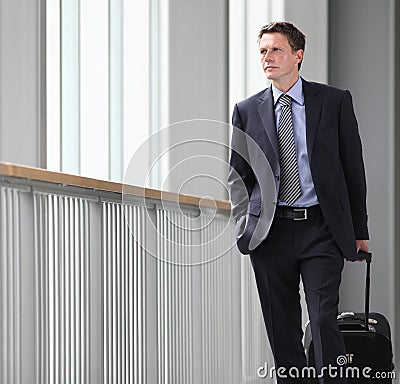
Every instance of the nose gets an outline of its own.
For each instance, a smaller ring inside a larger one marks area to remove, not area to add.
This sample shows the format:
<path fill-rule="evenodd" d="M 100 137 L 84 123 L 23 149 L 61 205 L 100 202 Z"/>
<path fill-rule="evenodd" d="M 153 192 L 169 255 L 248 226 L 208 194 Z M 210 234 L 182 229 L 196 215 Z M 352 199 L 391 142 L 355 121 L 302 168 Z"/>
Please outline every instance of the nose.
<path fill-rule="evenodd" d="M 271 57 L 272 57 L 270 53 L 270 51 L 266 51 L 264 59 L 266 63 L 267 61 L 267 63 L 271 62 Z"/>

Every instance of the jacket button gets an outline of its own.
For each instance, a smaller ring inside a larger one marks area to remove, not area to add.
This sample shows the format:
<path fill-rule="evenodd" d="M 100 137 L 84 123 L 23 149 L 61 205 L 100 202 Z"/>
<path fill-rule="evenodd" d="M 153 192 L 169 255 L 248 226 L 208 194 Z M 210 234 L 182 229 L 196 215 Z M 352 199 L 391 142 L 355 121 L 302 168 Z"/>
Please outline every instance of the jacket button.
<path fill-rule="evenodd" d="M 275 177 L 278 182 L 280 180 L 280 176 L 278 175 L 275 176 Z"/>

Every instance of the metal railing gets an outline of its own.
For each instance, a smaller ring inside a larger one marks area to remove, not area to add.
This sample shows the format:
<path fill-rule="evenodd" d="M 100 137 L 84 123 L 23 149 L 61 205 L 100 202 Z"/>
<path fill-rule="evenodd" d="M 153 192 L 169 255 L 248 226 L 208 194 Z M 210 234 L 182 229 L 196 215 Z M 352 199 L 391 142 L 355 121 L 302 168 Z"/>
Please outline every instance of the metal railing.
<path fill-rule="evenodd" d="M 134 189 L 134 193 L 125 194 L 121 185 L 0 163 L 0 384 L 34 383 L 38 384 L 59 383 L 208 384 L 269 382 L 257 376 L 257 368 L 266 361 L 273 362 L 268 349 L 258 299 L 248 258 L 236 252 L 228 202 L 217 202 L 214 210 L 201 205 L 199 198 L 169 194 L 166 202 L 157 191 Z"/>

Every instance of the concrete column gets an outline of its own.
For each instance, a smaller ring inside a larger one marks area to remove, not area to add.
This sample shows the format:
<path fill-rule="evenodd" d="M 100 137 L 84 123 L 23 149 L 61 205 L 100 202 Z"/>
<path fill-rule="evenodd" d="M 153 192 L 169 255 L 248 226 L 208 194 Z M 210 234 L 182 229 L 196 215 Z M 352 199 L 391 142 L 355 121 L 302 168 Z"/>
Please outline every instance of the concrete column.
<path fill-rule="evenodd" d="M 228 0 L 219 1 L 209 0 L 189 2 L 185 0 L 170 0 L 169 5 L 168 43 L 169 47 L 168 57 L 160 56 L 160 65 L 169 64 L 167 107 L 168 123 L 172 124 L 195 119 L 210 119 L 222 122 L 213 124 L 216 128 L 212 138 L 219 143 L 228 143 L 229 139 L 228 125 L 224 124 L 231 119 L 227 116 L 228 90 Z M 191 194 L 221 198 L 227 198 L 227 193 L 223 185 L 227 178 L 227 169 L 222 165 L 228 156 L 228 150 L 221 145 L 216 151 L 210 149 L 209 144 L 199 142 L 194 152 L 190 146 L 182 145 L 177 152 L 169 152 L 169 171 L 184 159 L 192 158 L 190 165 L 181 168 L 180 181 L 171 179 L 167 186 L 169 190 Z M 186 123 L 188 130 L 199 128 L 199 132 L 210 123 Z M 171 129 L 169 138 L 170 144 L 179 143 L 182 138 Z M 195 172 L 208 174 L 211 169 L 215 178 L 193 178 Z M 207 153 L 215 158 L 200 157 L 196 160 L 193 156 L 201 154 Z M 190 180 L 181 190 L 181 180 Z M 218 162 L 215 157 L 223 161 Z"/>
<path fill-rule="evenodd" d="M 328 0 L 285 0 L 284 11 L 284 19 L 291 22 L 299 28 L 306 36 L 306 46 L 304 60 L 300 74 L 307 80 L 321 82 L 328 82 Z"/>
<path fill-rule="evenodd" d="M 44 97 L 45 55 L 45 0 L 0 0 L 0 138 L 0 161 L 8 161 L 33 166 L 44 166 L 46 161 L 45 138 L 45 101 Z"/>

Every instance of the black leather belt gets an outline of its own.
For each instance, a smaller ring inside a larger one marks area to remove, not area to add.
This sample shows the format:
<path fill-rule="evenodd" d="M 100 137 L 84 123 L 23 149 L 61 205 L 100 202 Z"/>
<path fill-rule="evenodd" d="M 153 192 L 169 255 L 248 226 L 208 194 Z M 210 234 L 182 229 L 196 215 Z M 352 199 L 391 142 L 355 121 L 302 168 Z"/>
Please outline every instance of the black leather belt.
<path fill-rule="evenodd" d="M 277 206 L 275 212 L 275 217 L 288 219 L 295 220 L 306 220 L 321 213 L 319 205 L 313 205 L 315 206 L 300 208 L 284 206 Z"/>

